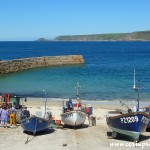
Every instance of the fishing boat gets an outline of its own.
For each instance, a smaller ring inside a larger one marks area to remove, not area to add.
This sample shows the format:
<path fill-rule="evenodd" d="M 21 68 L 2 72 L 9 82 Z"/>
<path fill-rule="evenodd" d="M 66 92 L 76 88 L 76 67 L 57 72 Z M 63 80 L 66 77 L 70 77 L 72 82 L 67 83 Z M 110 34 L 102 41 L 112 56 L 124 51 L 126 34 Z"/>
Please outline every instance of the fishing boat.
<path fill-rule="evenodd" d="M 139 141 L 139 137 L 141 134 L 141 133 L 145 131 L 149 122 L 149 120 L 150 116 L 147 113 L 143 112 L 132 112 L 124 113 L 120 111 L 109 111 L 106 116 L 106 120 L 107 124 L 112 131 L 117 135 L 117 133 L 118 133 L 129 136 L 130 137 L 135 141 L 137 142 Z"/>
<path fill-rule="evenodd" d="M 38 117 L 34 115 L 28 118 L 26 118 L 22 120 L 21 121 L 21 127 L 22 127 L 24 131 L 32 132 L 34 134 L 41 131 L 48 129 L 50 125 L 50 118 L 51 114 L 49 114 L 46 118 Z"/>
<path fill-rule="evenodd" d="M 64 124 L 64 125 L 75 126 L 73 127 L 79 126 L 84 124 L 86 117 L 85 109 L 82 107 L 81 102 L 79 98 L 79 90 L 80 86 L 78 82 L 77 83 L 77 99 L 78 100 L 74 101 L 74 107 L 73 109 L 69 109 L 69 111 L 66 105 L 65 106 L 63 101 L 63 110 L 61 115 L 61 119 Z"/>
<path fill-rule="evenodd" d="M 31 132 L 34 134 L 36 134 L 38 132 L 48 129 L 50 125 L 51 119 L 51 112 L 47 112 L 46 109 L 46 104 L 47 100 L 46 91 L 45 94 L 46 98 L 45 103 L 45 112 L 43 111 L 44 112 L 40 111 L 36 111 L 35 114 L 36 115 L 33 115 L 28 118 L 26 118 L 26 117 L 21 120 L 21 127 L 22 127 L 24 131 Z"/>
<path fill-rule="evenodd" d="M 149 123 L 150 117 L 150 115 L 143 111 L 139 111 L 139 85 L 138 87 L 138 97 L 137 102 L 138 100 L 137 108 L 136 112 L 133 112 L 126 104 L 125 106 L 127 107 L 127 111 L 120 110 L 112 111 L 108 111 L 106 115 L 106 120 L 107 124 L 109 127 L 113 132 L 112 136 L 115 137 L 116 137 L 117 133 L 118 133 L 131 137 L 134 141 L 138 142 L 140 137 L 141 133 L 145 131 Z M 123 104 L 122 100 L 121 103 L 122 104 Z"/>
<path fill-rule="evenodd" d="M 64 124 L 64 125 L 75 126 L 73 127 L 79 126 L 84 124 L 86 117 L 86 113 L 81 111 L 82 110 L 73 110 L 75 111 L 66 112 L 61 114 L 61 119 Z"/>

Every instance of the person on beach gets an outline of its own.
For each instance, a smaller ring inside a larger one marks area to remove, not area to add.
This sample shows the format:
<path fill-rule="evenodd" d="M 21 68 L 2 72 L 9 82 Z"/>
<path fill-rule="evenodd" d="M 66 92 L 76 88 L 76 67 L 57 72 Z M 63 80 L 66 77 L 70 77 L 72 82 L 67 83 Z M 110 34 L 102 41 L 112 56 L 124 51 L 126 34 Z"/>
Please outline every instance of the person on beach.
<path fill-rule="evenodd" d="M 80 98 L 78 96 L 77 100 L 78 104 L 78 107 L 81 107 L 82 105 Z"/>
<path fill-rule="evenodd" d="M 67 101 L 67 106 L 68 110 L 73 110 L 74 109 L 74 105 L 71 98 L 70 97 L 68 103 Z"/>
<path fill-rule="evenodd" d="M 5 105 L 1 112 L 1 123 L 4 128 L 8 127 L 7 126 L 7 125 L 9 118 L 9 114 L 7 110 L 7 107 Z"/>
<path fill-rule="evenodd" d="M 10 115 L 10 125 L 12 125 L 12 123 L 15 127 L 16 123 L 16 110 L 14 106 L 12 105 L 9 111 Z"/>
<path fill-rule="evenodd" d="M 90 111 L 89 107 L 86 107 L 85 110 L 86 113 L 88 118 L 89 126 L 91 125 L 90 112 Z"/>
<path fill-rule="evenodd" d="M 92 124 L 92 114 L 93 114 L 91 105 L 89 104 L 85 109 L 88 119 L 89 123 L 89 126 L 93 125 Z"/>
<path fill-rule="evenodd" d="M 28 111 L 26 105 L 23 110 L 21 115 L 22 117 L 21 116 L 22 119 L 27 118 L 31 117 L 30 116 L 30 114 L 29 109 Z"/>
<path fill-rule="evenodd" d="M 63 106 L 63 113 L 67 112 L 67 108 L 68 110 L 67 105 L 67 104 Z"/>
<path fill-rule="evenodd" d="M 1 125 L 1 116 L 2 106 L 0 104 L 0 127 Z"/>
<path fill-rule="evenodd" d="M 16 110 L 14 105 L 11 105 L 9 111 L 10 114 L 15 112 L 15 110 Z"/>

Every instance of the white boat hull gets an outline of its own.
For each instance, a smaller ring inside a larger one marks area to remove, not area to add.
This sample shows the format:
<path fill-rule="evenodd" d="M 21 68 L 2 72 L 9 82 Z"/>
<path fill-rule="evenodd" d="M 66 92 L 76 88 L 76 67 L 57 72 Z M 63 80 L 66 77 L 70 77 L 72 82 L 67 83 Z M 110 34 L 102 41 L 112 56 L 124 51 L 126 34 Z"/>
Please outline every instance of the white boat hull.
<path fill-rule="evenodd" d="M 62 122 L 66 125 L 75 126 L 79 126 L 84 124 L 86 117 L 86 113 L 83 112 L 78 110 L 74 110 L 76 111 L 72 111 L 61 114 L 61 118 Z"/>

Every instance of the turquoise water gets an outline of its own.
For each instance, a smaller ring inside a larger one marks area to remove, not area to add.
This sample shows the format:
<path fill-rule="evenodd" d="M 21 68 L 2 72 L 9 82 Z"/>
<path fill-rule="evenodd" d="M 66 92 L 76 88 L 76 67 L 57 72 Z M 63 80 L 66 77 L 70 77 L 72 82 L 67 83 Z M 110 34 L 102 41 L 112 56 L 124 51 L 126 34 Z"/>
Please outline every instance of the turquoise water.
<path fill-rule="evenodd" d="M 0 93 L 14 93 L 20 95 L 39 97 L 44 97 L 43 88 L 47 93 L 48 97 L 55 98 L 61 98 L 76 97 L 76 83 L 79 82 L 81 86 L 80 95 L 82 99 L 91 100 L 112 100 L 116 99 L 135 100 L 137 97 L 137 92 L 133 90 L 133 73 L 134 67 L 136 70 L 136 82 L 139 78 L 142 89 L 140 91 L 140 100 L 149 100 L 150 98 L 150 42 L 0 42 L 0 59 L 3 60 L 21 58 L 30 57 L 45 56 L 49 56 L 77 54 L 82 54 L 85 60 L 85 64 L 83 65 L 52 67 L 39 68 L 6 75 L 0 76 Z"/>

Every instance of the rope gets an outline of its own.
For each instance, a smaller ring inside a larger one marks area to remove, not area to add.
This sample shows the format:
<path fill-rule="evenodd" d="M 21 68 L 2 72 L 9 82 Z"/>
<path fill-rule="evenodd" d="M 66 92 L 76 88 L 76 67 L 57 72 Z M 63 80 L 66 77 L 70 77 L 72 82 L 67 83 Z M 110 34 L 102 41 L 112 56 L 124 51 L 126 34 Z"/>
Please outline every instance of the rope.
<path fill-rule="evenodd" d="M 28 132 L 27 140 L 25 142 L 26 145 L 30 140 L 29 139 L 30 133 L 29 135 L 30 132 L 28 130 L 27 134 Z M 31 140 L 35 137 L 36 129 L 37 123 L 37 119 L 36 117 L 35 129 L 34 134 L 33 132 L 34 136 Z"/>
<path fill-rule="evenodd" d="M 35 136 L 37 124 L 37 120 L 38 120 L 36 117 L 36 122 L 35 127 L 34 136 Z"/>

